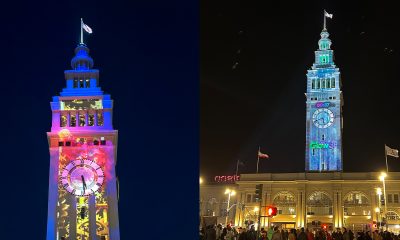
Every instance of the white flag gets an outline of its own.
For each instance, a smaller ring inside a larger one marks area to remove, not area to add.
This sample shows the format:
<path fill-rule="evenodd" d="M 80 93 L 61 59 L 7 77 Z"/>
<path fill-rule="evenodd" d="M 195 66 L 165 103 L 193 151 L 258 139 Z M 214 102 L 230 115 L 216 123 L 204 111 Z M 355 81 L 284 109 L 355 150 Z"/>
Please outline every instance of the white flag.
<path fill-rule="evenodd" d="M 85 31 L 90 34 L 94 33 L 93 32 L 91 28 L 87 25 L 82 22 L 82 26 Z"/>
<path fill-rule="evenodd" d="M 324 9 L 324 13 L 325 17 L 331 18 L 332 19 L 333 18 L 333 14 L 331 14 L 327 13 Z"/>
<path fill-rule="evenodd" d="M 399 157 L 398 152 L 398 150 L 396 149 L 392 149 L 389 147 L 385 145 L 385 150 L 387 155 L 398 158 Z"/>

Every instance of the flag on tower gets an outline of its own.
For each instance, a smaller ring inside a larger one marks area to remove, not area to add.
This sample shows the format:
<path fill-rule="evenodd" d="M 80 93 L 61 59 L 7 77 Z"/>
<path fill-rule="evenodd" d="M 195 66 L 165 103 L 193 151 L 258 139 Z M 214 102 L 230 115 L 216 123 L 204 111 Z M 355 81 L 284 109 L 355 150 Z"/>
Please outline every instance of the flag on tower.
<path fill-rule="evenodd" d="M 85 31 L 90 34 L 94 33 L 93 32 L 91 28 L 89 26 L 82 22 L 82 26 Z"/>
<path fill-rule="evenodd" d="M 269 155 L 262 153 L 259 149 L 258 153 L 258 157 L 261 158 L 269 158 Z"/>
<path fill-rule="evenodd" d="M 397 149 L 393 149 L 385 145 L 385 150 L 387 155 L 398 158 L 399 157 L 398 152 L 398 150 Z"/>
<path fill-rule="evenodd" d="M 331 14 L 327 13 L 324 9 L 324 13 L 325 17 L 331 18 L 332 19 L 333 18 L 333 14 Z"/>

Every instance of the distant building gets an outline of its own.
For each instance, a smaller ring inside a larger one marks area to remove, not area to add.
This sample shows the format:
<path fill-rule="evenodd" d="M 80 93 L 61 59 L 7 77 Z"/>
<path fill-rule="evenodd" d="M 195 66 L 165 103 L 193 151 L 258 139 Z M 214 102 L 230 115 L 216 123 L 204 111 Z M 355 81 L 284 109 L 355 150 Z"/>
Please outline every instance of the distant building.
<path fill-rule="evenodd" d="M 238 194 L 237 193 L 237 186 L 233 183 L 222 183 L 218 184 L 200 184 L 200 200 L 199 204 L 200 210 L 200 216 L 217 216 L 217 223 L 225 224 L 227 214 L 228 194 L 225 194 L 226 189 L 235 190 L 236 194 L 231 196 L 229 203 L 231 208 L 229 212 L 228 223 L 235 223 L 236 207 Z"/>

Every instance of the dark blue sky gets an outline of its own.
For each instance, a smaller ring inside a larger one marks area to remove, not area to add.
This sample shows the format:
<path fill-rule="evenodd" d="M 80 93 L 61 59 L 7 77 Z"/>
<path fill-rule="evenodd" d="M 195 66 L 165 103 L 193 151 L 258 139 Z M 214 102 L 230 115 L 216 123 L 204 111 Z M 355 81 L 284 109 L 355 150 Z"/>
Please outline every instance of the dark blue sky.
<path fill-rule="evenodd" d="M 46 132 L 50 130 L 51 122 L 50 102 L 53 96 L 58 94 L 65 85 L 64 70 L 70 69 L 70 61 L 79 38 L 80 17 L 93 29 L 94 33 L 85 39 L 95 63 L 94 67 L 100 70 L 100 85 L 105 92 L 110 94 L 114 100 L 114 127 L 119 130 L 117 175 L 120 181 L 120 226 L 122 239 L 176 239 L 178 228 L 187 240 L 197 237 L 197 198 L 198 177 L 193 177 L 198 171 L 198 131 L 199 33 L 198 29 L 199 13 L 197 2 L 193 1 L 28 1 L 15 3 L 8 2 L 2 5 L 1 24 L 1 80 L 3 114 L 1 118 L 2 134 L 0 141 L 2 152 L 2 216 L 0 223 L 3 239 L 44 239 L 46 228 L 49 157 Z"/>
<path fill-rule="evenodd" d="M 341 73 L 344 102 L 343 110 L 344 122 L 343 134 L 344 172 L 363 171 L 379 171 L 385 169 L 384 144 L 400 149 L 399 100 L 398 95 L 400 84 L 400 50 L 398 41 L 400 34 L 398 27 L 400 22 L 395 5 L 388 1 L 271 1 L 261 2 L 220 0 L 222 1 L 201 1 L 201 20 L 200 43 L 201 49 L 200 96 L 201 116 L 200 173 L 210 180 L 216 175 L 234 174 L 238 158 L 247 165 L 240 168 L 239 173 L 255 173 L 256 167 L 258 145 L 264 153 L 270 154 L 270 159 L 260 161 L 260 172 L 304 172 L 305 156 L 305 132 L 306 112 L 305 107 L 306 73 L 314 61 L 314 55 L 323 25 L 323 8 L 334 16 L 326 21 L 335 56 L 334 60 Z M 389 170 L 400 171 L 399 159 L 388 158 Z"/>

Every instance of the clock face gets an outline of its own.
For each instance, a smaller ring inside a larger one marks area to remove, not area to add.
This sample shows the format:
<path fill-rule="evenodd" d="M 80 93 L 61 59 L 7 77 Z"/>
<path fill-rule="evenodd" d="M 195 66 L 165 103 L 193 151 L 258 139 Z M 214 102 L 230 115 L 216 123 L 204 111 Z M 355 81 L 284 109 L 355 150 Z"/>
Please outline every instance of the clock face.
<path fill-rule="evenodd" d="M 312 118 L 314 125 L 318 127 L 319 128 L 326 128 L 330 127 L 333 124 L 334 120 L 334 115 L 332 111 L 326 108 L 318 108 L 313 114 Z"/>
<path fill-rule="evenodd" d="M 79 160 L 74 160 L 72 161 L 62 169 L 62 172 L 60 177 L 60 181 L 64 188 L 69 192 L 75 195 L 80 196 L 87 196 L 92 194 L 99 190 L 103 183 L 104 179 L 104 173 L 101 167 L 92 160 L 84 159 Z"/>

